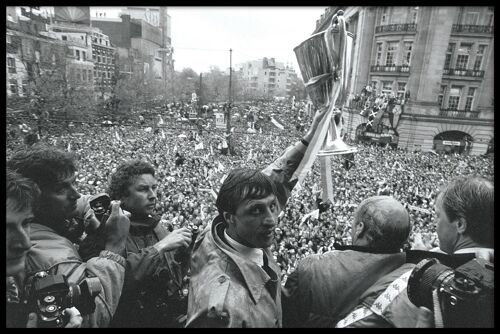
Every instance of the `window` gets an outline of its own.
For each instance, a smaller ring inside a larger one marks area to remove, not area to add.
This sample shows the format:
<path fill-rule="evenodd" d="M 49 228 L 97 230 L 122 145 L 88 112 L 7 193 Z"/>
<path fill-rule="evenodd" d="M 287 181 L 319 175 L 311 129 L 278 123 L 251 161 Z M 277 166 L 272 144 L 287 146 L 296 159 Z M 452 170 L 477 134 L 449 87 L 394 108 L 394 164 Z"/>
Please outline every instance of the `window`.
<path fill-rule="evenodd" d="M 67 40 L 67 36 L 66 35 L 62 35 L 61 38 L 62 40 L 66 41 Z"/>
<path fill-rule="evenodd" d="M 18 89 L 17 80 L 15 79 L 10 79 L 9 82 L 9 87 L 12 94 L 16 94 L 18 93 Z"/>
<path fill-rule="evenodd" d="M 469 56 L 467 55 L 460 54 L 457 56 L 456 67 L 455 65 L 456 69 L 458 69 L 465 70 L 467 67 Z"/>
<path fill-rule="evenodd" d="M 387 12 L 387 7 L 384 7 L 382 14 L 381 20 L 381 24 L 385 24 L 386 22 L 388 13 Z"/>
<path fill-rule="evenodd" d="M 467 12 L 465 16 L 464 24 L 467 25 L 477 25 L 479 16 L 479 12 Z"/>
<path fill-rule="evenodd" d="M 411 59 L 412 47 L 413 42 L 409 41 L 408 42 L 404 42 L 404 44 L 405 56 L 403 64 L 407 66 L 411 65 L 410 64 Z"/>
<path fill-rule="evenodd" d="M 476 90 L 476 88 L 474 87 L 469 87 L 464 109 L 469 112 L 472 108 L 472 106 Z"/>
<path fill-rule="evenodd" d="M 486 21 L 486 25 L 489 26 L 493 26 L 494 21 L 494 17 L 493 13 L 488 13 L 486 17 L 487 17 Z"/>
<path fill-rule="evenodd" d="M 8 72 L 11 73 L 16 73 L 16 65 L 15 58 L 9 57 L 7 58 L 8 64 Z"/>
<path fill-rule="evenodd" d="M 86 52 L 84 51 L 82 51 L 82 60 L 85 61 L 86 59 Z"/>
<path fill-rule="evenodd" d="M 11 35 L 8 35 L 7 33 L 6 38 L 6 42 L 7 44 L 11 44 L 12 43 L 11 40 Z"/>
<path fill-rule="evenodd" d="M 381 65 L 382 55 L 382 43 L 377 43 L 377 48 L 376 61 L 376 65 Z"/>
<path fill-rule="evenodd" d="M 449 43 L 446 53 L 444 68 L 447 69 L 449 69 L 451 64 L 451 62 L 455 48 L 455 44 L 453 43 Z"/>
<path fill-rule="evenodd" d="M 450 90 L 448 101 L 448 108 L 452 110 L 457 110 L 459 105 L 460 100 L 461 90 L 462 87 L 456 86 L 452 86 L 452 87 Z"/>
<path fill-rule="evenodd" d="M 397 50 L 398 46 L 398 42 L 388 42 L 387 45 L 386 62 L 386 66 L 394 66 L 395 64 L 395 57 Z"/>
<path fill-rule="evenodd" d="M 99 38 L 99 44 L 102 44 L 102 40 L 103 39 Z"/>
<path fill-rule="evenodd" d="M 82 70 L 82 79 L 85 83 L 87 80 L 87 72 L 86 70 Z"/>
<path fill-rule="evenodd" d="M 75 76 L 75 73 L 74 68 L 70 68 L 70 80 L 74 80 Z"/>
<path fill-rule="evenodd" d="M 438 97 L 438 105 L 441 109 L 443 106 L 443 101 L 447 86 L 445 85 L 441 85 L 440 91 Z"/>
<path fill-rule="evenodd" d="M 483 57 L 484 56 L 487 45 L 479 45 L 478 48 L 476 55 L 473 69 L 479 71 L 477 70 L 481 70 L 481 68 Z"/>
<path fill-rule="evenodd" d="M 78 60 L 80 60 L 80 51 L 79 50 L 75 50 L 76 58 Z"/>
<path fill-rule="evenodd" d="M 100 63 L 101 61 L 101 57 L 99 54 L 97 57 L 97 62 Z"/>
<path fill-rule="evenodd" d="M 382 92 L 385 93 L 391 93 L 393 89 L 392 84 L 393 86 L 393 82 L 391 81 L 382 81 Z"/>
<path fill-rule="evenodd" d="M 77 81 L 81 81 L 82 80 L 81 75 L 81 69 L 76 69 L 76 79 Z"/>
<path fill-rule="evenodd" d="M 28 94 L 28 90 L 29 84 L 28 80 L 24 79 L 22 81 L 22 92 L 24 96 L 27 96 Z"/>
<path fill-rule="evenodd" d="M 397 96 L 399 100 L 403 99 L 405 93 L 406 87 L 406 82 L 400 82 L 396 83 L 398 84 Z"/>
<path fill-rule="evenodd" d="M 93 75 L 96 79 L 97 77 L 97 72 L 95 69 L 93 72 Z"/>
<path fill-rule="evenodd" d="M 91 82 L 93 78 L 92 77 L 92 70 L 88 70 L 88 81 Z"/>
<path fill-rule="evenodd" d="M 416 23 L 418 18 L 418 13 L 419 7 L 415 7 L 412 9 L 411 22 L 412 23 Z"/>
<path fill-rule="evenodd" d="M 107 76 L 109 80 L 111 77 L 111 72 L 107 72 Z"/>
<path fill-rule="evenodd" d="M 93 42 L 96 43 L 97 43 L 97 38 L 93 38 Z"/>
<path fill-rule="evenodd" d="M 107 40 L 106 39 L 105 44 L 107 47 L 109 42 Z"/>

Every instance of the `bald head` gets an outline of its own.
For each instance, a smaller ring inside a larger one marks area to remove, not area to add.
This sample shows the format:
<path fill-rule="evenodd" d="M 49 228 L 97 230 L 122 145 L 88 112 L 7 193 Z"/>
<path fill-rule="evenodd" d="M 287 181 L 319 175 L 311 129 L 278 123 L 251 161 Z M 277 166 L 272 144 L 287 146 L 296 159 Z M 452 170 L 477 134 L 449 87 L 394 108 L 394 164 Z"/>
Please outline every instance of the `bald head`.
<path fill-rule="evenodd" d="M 398 250 L 402 248 L 409 235 L 411 227 L 408 213 L 401 203 L 389 196 L 373 196 L 361 202 L 354 215 L 353 230 L 353 244 L 358 244 L 382 250 Z"/>

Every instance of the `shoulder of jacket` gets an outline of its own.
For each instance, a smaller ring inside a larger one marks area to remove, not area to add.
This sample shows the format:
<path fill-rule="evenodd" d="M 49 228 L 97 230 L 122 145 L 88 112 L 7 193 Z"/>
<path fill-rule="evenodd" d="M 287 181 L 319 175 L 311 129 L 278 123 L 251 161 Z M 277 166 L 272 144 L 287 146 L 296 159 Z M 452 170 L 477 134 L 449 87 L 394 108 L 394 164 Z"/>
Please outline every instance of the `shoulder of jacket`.
<path fill-rule="evenodd" d="M 227 312 L 224 307 L 226 302 L 230 284 L 230 278 L 227 274 L 221 273 L 214 278 L 209 284 L 210 293 L 208 303 L 208 311 L 207 316 L 210 318 L 217 318 L 222 319 L 229 318 L 229 314 Z"/>

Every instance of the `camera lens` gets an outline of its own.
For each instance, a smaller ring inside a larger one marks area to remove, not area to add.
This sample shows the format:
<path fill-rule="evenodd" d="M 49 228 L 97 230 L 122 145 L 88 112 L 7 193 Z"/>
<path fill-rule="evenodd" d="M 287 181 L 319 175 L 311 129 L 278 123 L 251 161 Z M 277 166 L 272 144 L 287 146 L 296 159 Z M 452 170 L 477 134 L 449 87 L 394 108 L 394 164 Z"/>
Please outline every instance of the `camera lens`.
<path fill-rule="evenodd" d="M 54 296 L 50 295 L 45 297 L 44 297 L 43 301 L 46 303 L 50 303 L 54 302 L 55 298 Z"/>
<path fill-rule="evenodd" d="M 440 287 L 447 277 L 453 275 L 453 271 L 448 267 L 440 263 L 437 259 L 432 258 L 420 261 L 414 269 L 408 281 L 407 291 L 410 301 L 418 307 L 423 306 L 430 309 L 433 309 L 432 291 L 436 288 Z"/>
<path fill-rule="evenodd" d="M 57 310 L 57 306 L 55 305 L 48 305 L 45 309 L 46 312 L 51 313 L 56 312 Z"/>

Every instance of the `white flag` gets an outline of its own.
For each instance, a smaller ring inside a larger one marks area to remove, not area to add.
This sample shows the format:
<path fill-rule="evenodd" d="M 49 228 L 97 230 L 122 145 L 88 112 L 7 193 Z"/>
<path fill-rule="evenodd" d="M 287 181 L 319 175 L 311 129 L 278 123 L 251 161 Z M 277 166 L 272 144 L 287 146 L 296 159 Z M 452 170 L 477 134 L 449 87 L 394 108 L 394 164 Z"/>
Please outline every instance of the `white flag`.
<path fill-rule="evenodd" d="M 69 142 L 67 147 L 67 151 L 70 152 L 71 150 L 71 142 Z"/>
<path fill-rule="evenodd" d="M 121 141 L 120 136 L 119 136 L 117 131 L 115 131 L 115 136 L 117 140 Z"/>
<path fill-rule="evenodd" d="M 173 152 L 177 152 L 178 149 L 177 144 L 174 146 L 174 148 Z"/>
<path fill-rule="evenodd" d="M 160 118 L 158 125 L 159 124 L 161 124 L 159 125 L 164 124 L 164 122 L 160 114 L 159 118 Z"/>
<path fill-rule="evenodd" d="M 246 137 L 246 142 L 250 141 L 249 140 L 248 134 Z"/>
<path fill-rule="evenodd" d="M 214 153 L 213 152 L 213 148 L 211 144 L 210 147 L 210 154 L 213 155 Z"/>
<path fill-rule="evenodd" d="M 165 139 L 166 139 L 166 137 L 164 133 L 163 129 L 161 130 L 162 134 L 162 138 Z"/>
<path fill-rule="evenodd" d="M 262 134 L 262 127 L 259 128 L 260 134 Z"/>
<path fill-rule="evenodd" d="M 195 146 L 194 150 L 202 150 L 204 148 L 203 143 L 204 142 L 199 142 L 201 143 L 195 144 Z"/>
<path fill-rule="evenodd" d="M 218 163 L 218 167 L 219 171 L 224 171 L 225 169 L 225 167 L 221 164 L 220 160 Z"/>

